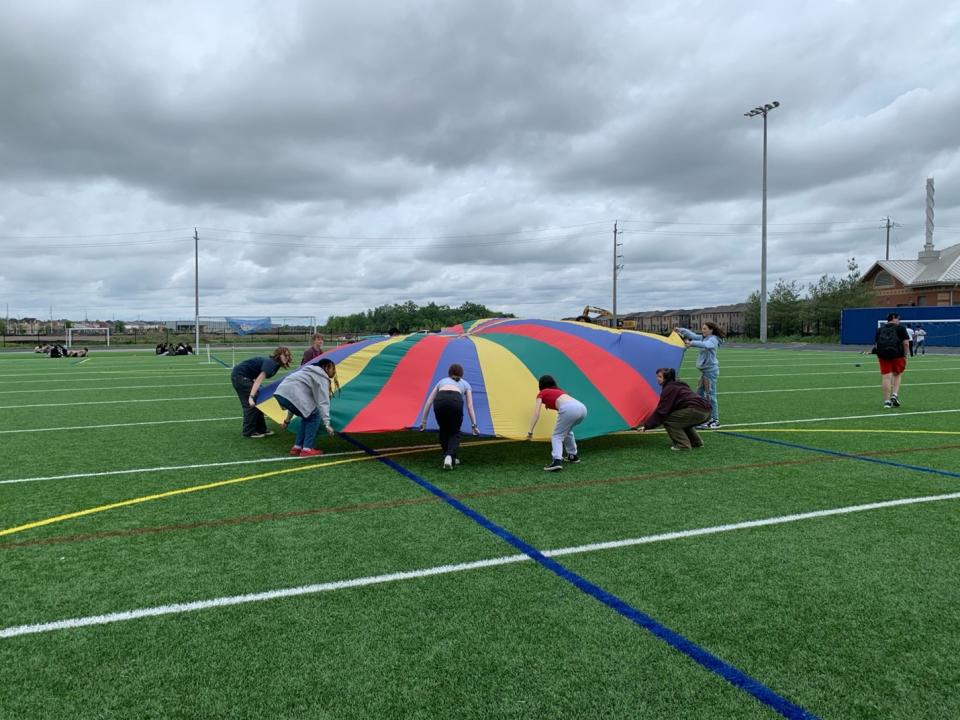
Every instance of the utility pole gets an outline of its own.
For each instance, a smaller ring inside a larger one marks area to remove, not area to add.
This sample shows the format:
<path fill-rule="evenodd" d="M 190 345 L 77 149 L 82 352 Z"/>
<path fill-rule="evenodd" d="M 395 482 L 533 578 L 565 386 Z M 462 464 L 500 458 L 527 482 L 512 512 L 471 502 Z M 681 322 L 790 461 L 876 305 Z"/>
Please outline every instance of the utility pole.
<path fill-rule="evenodd" d="M 617 226 L 617 222 L 615 219 L 613 230 L 613 271 L 612 294 L 612 328 L 617 329 L 617 273 L 618 267 L 617 237 L 618 233 Z"/>
<path fill-rule="evenodd" d="M 889 216 L 887 216 L 885 225 L 886 233 L 886 243 L 885 260 L 889 260 L 890 244 L 890 231 L 892 226 Z"/>
<path fill-rule="evenodd" d="M 194 352 L 199 356 L 200 352 L 199 331 L 199 288 L 198 240 L 198 234 L 196 226 L 194 235 L 195 245 L 195 339 Z"/>

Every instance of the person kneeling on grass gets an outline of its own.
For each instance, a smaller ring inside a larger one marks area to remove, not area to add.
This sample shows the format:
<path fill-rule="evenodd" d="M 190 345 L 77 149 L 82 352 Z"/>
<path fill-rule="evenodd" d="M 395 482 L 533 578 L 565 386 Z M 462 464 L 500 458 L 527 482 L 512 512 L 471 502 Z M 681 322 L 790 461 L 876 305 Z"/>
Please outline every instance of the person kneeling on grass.
<path fill-rule="evenodd" d="M 282 424 L 285 430 L 294 415 L 301 418 L 295 442 L 290 451 L 290 455 L 305 457 L 323 455 L 323 451 L 314 448 L 316 437 L 321 419 L 328 434 L 335 434 L 330 422 L 330 407 L 331 385 L 336 375 L 336 365 L 331 359 L 321 359 L 317 364 L 304 366 L 281 381 L 274 393 L 274 398 L 288 413 Z"/>
<path fill-rule="evenodd" d="M 537 396 L 533 415 L 527 435 L 527 440 L 531 439 L 543 406 L 558 412 L 552 435 L 552 462 L 544 467 L 544 471 L 559 471 L 563 469 L 563 461 L 574 463 L 580 462 L 573 428 L 584 420 L 587 414 L 587 409 L 583 404 L 558 387 L 553 377 L 545 374 L 539 378 L 539 392 Z"/>
<path fill-rule="evenodd" d="M 660 400 L 656 409 L 636 429 L 642 432 L 663 425 L 672 442 L 671 449 L 677 451 L 703 447 L 703 442 L 695 428 L 710 419 L 711 407 L 709 400 L 693 392 L 687 384 L 676 379 L 676 371 L 672 368 L 661 368 L 656 371 L 656 379 L 661 388 Z"/>

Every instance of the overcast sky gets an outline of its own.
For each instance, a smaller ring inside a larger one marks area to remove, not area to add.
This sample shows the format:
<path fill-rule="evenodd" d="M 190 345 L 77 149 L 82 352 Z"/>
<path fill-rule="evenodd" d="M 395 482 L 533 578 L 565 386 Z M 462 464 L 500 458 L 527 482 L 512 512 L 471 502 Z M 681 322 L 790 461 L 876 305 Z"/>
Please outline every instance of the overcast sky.
<path fill-rule="evenodd" d="M 743 116 L 758 103 L 782 102 L 768 117 L 768 284 L 782 278 L 805 286 L 823 274 L 844 275 L 850 256 L 865 270 L 884 255 L 883 217 L 892 217 L 891 258 L 915 258 L 924 241 L 925 178 L 936 180 L 936 247 L 960 241 L 960 4 L 943 2 L 507 2 L 503 0 L 415 2 L 169 2 L 5 0 L 0 7 L 0 307 L 14 317 L 186 319 L 194 315 L 194 226 L 199 230 L 200 315 L 329 316 L 407 300 L 457 305 L 468 300 L 527 317 L 575 316 L 585 304 L 612 307 L 613 221 L 623 230 L 618 312 L 739 303 L 760 286 L 762 119 Z"/>

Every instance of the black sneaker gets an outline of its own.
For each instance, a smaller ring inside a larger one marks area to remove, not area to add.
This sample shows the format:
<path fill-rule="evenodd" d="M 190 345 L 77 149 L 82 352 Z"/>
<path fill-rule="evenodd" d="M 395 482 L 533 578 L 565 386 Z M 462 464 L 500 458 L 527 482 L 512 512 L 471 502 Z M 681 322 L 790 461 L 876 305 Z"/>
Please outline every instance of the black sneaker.
<path fill-rule="evenodd" d="M 901 405 L 897 395 L 893 394 L 895 395 L 891 395 L 890 400 L 892 406 L 895 407 L 900 407 Z"/>
<path fill-rule="evenodd" d="M 575 464 L 580 462 L 579 455 L 577 454 L 570 454 L 565 457 L 565 461 L 569 463 Z"/>
<path fill-rule="evenodd" d="M 554 459 L 551 463 L 543 468 L 546 471 L 561 471 L 563 468 L 563 461 L 560 459 Z"/>

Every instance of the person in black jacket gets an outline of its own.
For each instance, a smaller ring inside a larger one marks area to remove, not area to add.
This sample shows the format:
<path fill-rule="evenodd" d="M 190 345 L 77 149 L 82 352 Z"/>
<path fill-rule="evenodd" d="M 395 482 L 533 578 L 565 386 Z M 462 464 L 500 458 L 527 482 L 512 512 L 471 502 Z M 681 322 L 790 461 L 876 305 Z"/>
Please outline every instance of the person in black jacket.
<path fill-rule="evenodd" d="M 663 425 L 672 442 L 671 450 L 686 450 L 703 447 L 703 443 L 695 427 L 705 422 L 710 418 L 712 408 L 709 400 L 692 391 L 687 384 L 676 379 L 676 371 L 672 368 L 661 368 L 656 371 L 657 382 L 661 387 L 660 399 L 657 407 L 637 429 L 642 432 Z"/>

